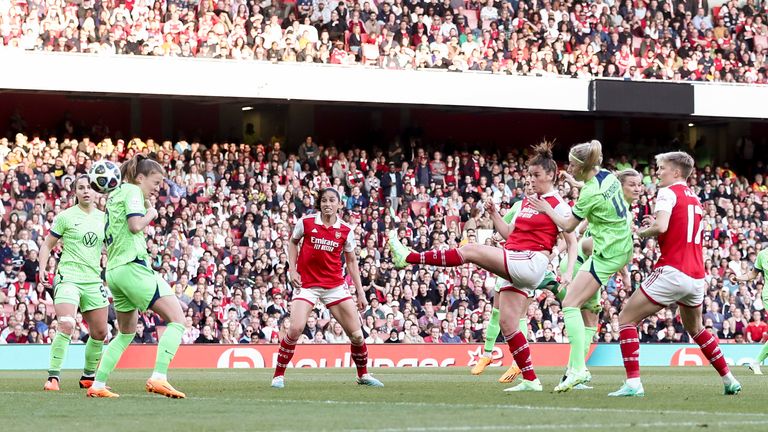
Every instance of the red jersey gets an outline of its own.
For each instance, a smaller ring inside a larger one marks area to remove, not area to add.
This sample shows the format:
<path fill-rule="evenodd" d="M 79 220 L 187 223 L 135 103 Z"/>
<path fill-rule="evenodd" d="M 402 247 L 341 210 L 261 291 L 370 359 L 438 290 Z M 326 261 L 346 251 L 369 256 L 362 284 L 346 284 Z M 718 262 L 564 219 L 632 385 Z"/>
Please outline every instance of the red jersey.
<path fill-rule="evenodd" d="M 702 223 L 703 209 L 698 198 L 684 182 L 678 182 L 668 187 L 659 189 L 656 204 L 656 212 L 661 211 L 669 212 L 670 216 L 668 228 L 666 232 L 657 236 L 661 255 L 654 267 L 668 266 L 672 267 L 695 279 L 700 279 L 704 277 L 704 267 L 702 241 Z"/>
<path fill-rule="evenodd" d="M 322 223 L 321 216 L 317 214 L 303 217 L 295 226 L 292 237 L 296 241 L 303 239 L 299 253 L 297 265 L 297 270 L 302 280 L 303 288 L 334 288 L 344 285 L 344 278 L 341 259 L 342 253 L 354 251 L 355 243 L 351 227 L 338 219 L 334 225 L 327 227 Z"/>
<path fill-rule="evenodd" d="M 527 198 L 524 197 L 520 210 L 513 218 L 514 230 L 505 243 L 505 249 L 519 251 L 551 251 L 555 244 L 560 231 L 550 217 L 535 210 L 530 204 Z M 539 197 L 545 201 L 559 214 L 564 217 L 570 217 L 571 209 L 557 192 L 552 192 Z"/>

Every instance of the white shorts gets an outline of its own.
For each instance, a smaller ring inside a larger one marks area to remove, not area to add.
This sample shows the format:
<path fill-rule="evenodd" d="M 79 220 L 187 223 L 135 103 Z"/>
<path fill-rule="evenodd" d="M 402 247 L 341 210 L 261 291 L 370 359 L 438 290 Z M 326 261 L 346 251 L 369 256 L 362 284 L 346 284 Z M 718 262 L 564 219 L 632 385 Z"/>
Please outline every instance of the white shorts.
<path fill-rule="evenodd" d="M 663 266 L 654 270 L 646 280 L 640 286 L 641 291 L 655 304 L 665 307 L 674 303 L 685 306 L 692 307 L 699 307 L 703 302 L 707 285 L 705 279 L 695 279 L 672 267 L 668 266 Z"/>
<path fill-rule="evenodd" d="M 325 307 L 331 307 L 344 301 L 352 299 L 347 284 L 342 285 L 334 288 L 302 288 L 298 289 L 298 293 L 294 290 L 293 300 L 299 300 L 304 301 L 310 304 L 314 307 L 320 301 Z"/>
<path fill-rule="evenodd" d="M 509 290 L 517 292 L 528 297 L 532 297 L 535 290 L 542 281 L 547 270 L 549 261 L 545 255 L 539 252 L 525 251 L 513 251 L 504 249 L 505 265 L 508 275 L 507 283 L 499 288 L 499 292 Z"/>

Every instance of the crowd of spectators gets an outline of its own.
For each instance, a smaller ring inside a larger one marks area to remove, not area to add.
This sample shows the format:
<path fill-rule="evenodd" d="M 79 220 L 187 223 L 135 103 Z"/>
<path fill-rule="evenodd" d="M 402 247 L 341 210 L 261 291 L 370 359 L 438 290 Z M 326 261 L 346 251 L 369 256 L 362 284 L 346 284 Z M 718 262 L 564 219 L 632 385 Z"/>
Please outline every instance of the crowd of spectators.
<path fill-rule="evenodd" d="M 454 268 L 415 267 L 400 271 L 394 270 L 385 242 L 388 229 L 401 229 L 415 250 L 452 247 L 469 242 L 493 243 L 491 222 L 481 203 L 494 198 L 503 212 L 522 197 L 526 172 L 524 149 L 504 153 L 425 150 L 415 143 L 380 149 L 342 151 L 307 138 L 288 153 L 276 140 L 252 144 L 140 140 L 100 140 L 28 136 L 20 133 L 9 139 L 0 137 L 0 343 L 50 343 L 57 327 L 51 293 L 36 283 L 41 265 L 50 273 L 56 260 L 40 264 L 36 255 L 57 213 L 73 204 L 73 179 L 101 157 L 122 162 L 137 152 L 154 155 L 168 171 L 168 178 L 155 202 L 160 217 L 146 230 L 152 266 L 171 284 L 187 317 L 183 343 L 275 343 L 290 324 L 289 304 L 292 288 L 287 278 L 286 242 L 296 220 L 313 211 L 318 189 L 337 187 L 345 204 L 343 219 L 353 226 L 363 283 L 371 306 L 361 314 L 368 343 L 450 343 L 483 341 L 490 314 L 495 277 L 471 265 Z M 759 342 L 768 328 L 759 294 L 764 282 L 734 283 L 728 275 L 748 272 L 758 252 L 767 244 L 768 186 L 763 163 L 754 161 L 749 179 L 723 167 L 700 166 L 688 181 L 705 205 L 703 233 L 708 289 L 704 304 L 705 324 L 725 342 Z M 659 253 L 654 240 L 635 240 L 635 255 L 626 281 L 619 275 L 611 279 L 602 293 L 603 312 L 597 339 L 604 342 L 618 341 L 618 312 L 648 274 Z M 567 342 L 560 303 L 549 291 L 539 293 L 528 310 L 528 340 L 543 342 Z M 688 341 L 674 306 L 643 321 L 640 336 L 643 343 Z M 634 167 L 644 175 L 644 192 L 632 209 L 636 223 L 652 211 L 658 182 L 653 165 L 623 156 L 618 159 L 606 157 L 605 167 L 619 169 Z M 324 307 L 317 307 L 309 321 L 300 343 L 347 342 L 346 335 Z M 154 343 L 165 324 L 151 311 L 141 315 L 135 342 Z M 74 342 L 86 340 L 89 330 L 78 313 Z M 576 194 L 564 183 L 557 183 L 561 195 L 572 201 Z M 112 334 L 116 333 L 113 311 L 109 312 Z"/>
<path fill-rule="evenodd" d="M 29 50 L 144 55 L 341 64 L 362 64 L 394 69 L 434 68 L 461 71 L 471 70 L 510 74 L 624 77 L 631 79 L 651 79 L 767 83 L 768 79 L 765 71 L 768 35 L 766 2 L 729 0 L 725 4 L 710 8 L 708 0 L 423 0 L 199 0 L 0 0 L 0 45 Z"/>

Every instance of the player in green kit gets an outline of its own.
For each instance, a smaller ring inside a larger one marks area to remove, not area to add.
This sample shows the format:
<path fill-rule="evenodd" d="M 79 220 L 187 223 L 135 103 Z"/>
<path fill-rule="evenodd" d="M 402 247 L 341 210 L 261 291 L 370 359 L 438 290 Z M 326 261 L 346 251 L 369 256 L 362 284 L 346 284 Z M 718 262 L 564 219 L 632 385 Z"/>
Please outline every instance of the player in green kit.
<path fill-rule="evenodd" d="M 88 396 L 114 398 L 119 396 L 106 387 L 107 378 L 116 366 L 121 356 L 133 339 L 138 319 L 137 311 L 151 309 L 162 317 L 168 324 L 158 344 L 155 367 L 151 377 L 146 382 L 146 391 L 172 398 L 185 398 L 185 394 L 174 389 L 167 381 L 167 369 L 181 342 L 185 319 L 180 306 L 168 284 L 151 268 L 143 230 L 158 216 L 157 210 L 151 205 L 149 198 L 158 192 L 166 174 L 161 164 L 138 154 L 121 166 L 123 183 L 111 193 L 107 202 L 107 222 L 105 228 L 105 239 L 108 259 L 106 273 L 106 280 L 112 292 L 119 328 L 119 332 L 109 344 L 99 365 L 94 383 L 88 391 Z"/>
<path fill-rule="evenodd" d="M 588 353 L 599 323 L 599 315 L 602 310 L 601 299 L 601 292 L 599 288 L 592 297 L 581 306 L 581 313 L 585 326 L 585 335 L 584 354 L 585 360 Z M 637 201 L 643 188 L 641 175 L 636 170 L 629 168 L 615 174 L 621 183 L 624 198 L 629 208 Z M 581 226 L 586 228 L 578 245 L 578 253 L 573 275 L 574 280 L 582 264 L 592 255 L 593 247 L 593 241 L 589 232 L 588 224 L 584 221 Z M 569 173 L 564 173 L 565 179 L 572 187 L 583 188 L 583 184 L 576 181 Z M 621 269 L 622 277 L 628 284 L 629 274 L 626 266 Z M 562 260 L 559 271 L 562 275 L 566 271 L 567 260 Z M 573 389 L 592 389 L 584 384 L 578 384 Z M 628 210 L 627 215 L 631 223 L 633 217 L 632 212 Z M 567 370 L 563 378 L 564 381 L 568 374 Z M 568 370 L 572 367 L 569 361 Z"/>
<path fill-rule="evenodd" d="M 501 277 L 497 276 L 495 285 L 492 314 L 487 327 L 483 354 L 471 371 L 471 375 L 478 375 L 482 374 L 492 361 L 492 353 L 500 331 L 499 293 L 502 288 L 511 284 Z M 560 285 L 557 280 L 556 275 L 550 271 L 545 273 L 544 278 L 537 288 L 540 290 L 547 289 L 553 291 L 561 301 L 564 294 L 565 290 L 559 290 Z M 521 372 L 519 367 L 513 362 L 506 372 L 497 380 L 501 383 L 511 383 L 519 376 Z M 515 202 L 509 211 L 504 215 L 503 220 L 506 224 L 511 224 L 522 205 L 522 200 Z M 524 317 L 520 319 L 519 329 L 528 329 L 528 319 Z M 528 190 L 529 182 L 526 182 L 526 195 L 531 194 Z"/>
<path fill-rule="evenodd" d="M 577 181 L 584 182 L 579 198 L 573 209 L 573 217 L 564 217 L 556 213 L 551 206 L 535 198 L 531 199 L 531 203 L 538 211 L 546 213 L 560 228 L 567 232 L 573 232 L 584 218 L 588 220 L 593 244 L 593 253 L 582 265 L 576 277 L 568 288 L 563 304 L 564 319 L 571 347 L 569 361 L 571 368 L 565 379 L 555 387 L 555 392 L 565 392 L 592 379 L 585 365 L 585 325 L 580 309 L 608 280 L 613 274 L 621 270 L 631 260 L 633 244 L 627 205 L 623 195 L 621 183 L 615 175 L 599 167 L 602 161 L 602 149 L 599 141 L 594 140 L 590 142 L 576 145 L 569 152 L 569 171 Z"/>
<path fill-rule="evenodd" d="M 39 274 L 40 283 L 48 288 L 49 284 L 47 265 L 51 252 L 60 240 L 63 246 L 53 282 L 55 310 L 58 322 L 58 330 L 51 346 L 50 355 L 49 376 L 44 386 L 44 390 L 59 391 L 60 372 L 71 338 L 71 334 L 75 326 L 75 316 L 79 307 L 85 321 L 88 325 L 89 337 L 85 347 L 85 363 L 84 372 L 80 380 L 80 388 L 87 388 L 92 385 L 96 368 L 101 357 L 104 340 L 107 335 L 108 302 L 101 276 L 102 270 L 100 265 L 104 239 L 103 227 L 105 220 L 105 214 L 96 208 L 94 203 L 96 194 L 91 188 L 87 176 L 83 175 L 77 178 L 75 185 L 75 193 L 77 204 L 61 212 L 54 220 L 53 225 L 40 250 L 39 260 L 41 264 Z"/>
<path fill-rule="evenodd" d="M 758 253 L 754 266 L 747 274 L 732 276 L 732 280 L 736 281 L 747 282 L 756 279 L 761 273 L 765 283 L 766 271 L 768 271 L 768 249 L 764 249 Z M 748 364 L 747 367 L 757 375 L 762 375 L 761 366 L 763 362 L 768 356 L 768 341 L 763 346 L 761 351 L 755 361 Z M 764 285 L 761 295 L 762 301 L 764 305 L 768 305 L 768 290 Z"/>

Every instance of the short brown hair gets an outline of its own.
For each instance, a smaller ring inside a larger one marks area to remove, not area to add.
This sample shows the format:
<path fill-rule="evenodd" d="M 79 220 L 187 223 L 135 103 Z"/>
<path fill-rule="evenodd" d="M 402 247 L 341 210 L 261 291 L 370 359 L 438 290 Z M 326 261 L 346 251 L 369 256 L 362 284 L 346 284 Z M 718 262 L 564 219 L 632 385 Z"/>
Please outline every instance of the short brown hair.
<path fill-rule="evenodd" d="M 695 164 L 693 157 L 687 153 L 682 151 L 676 151 L 672 152 L 662 153 L 655 157 L 657 165 L 663 162 L 661 161 L 670 163 L 676 168 L 680 170 L 683 178 L 686 179 L 691 175 Z"/>

